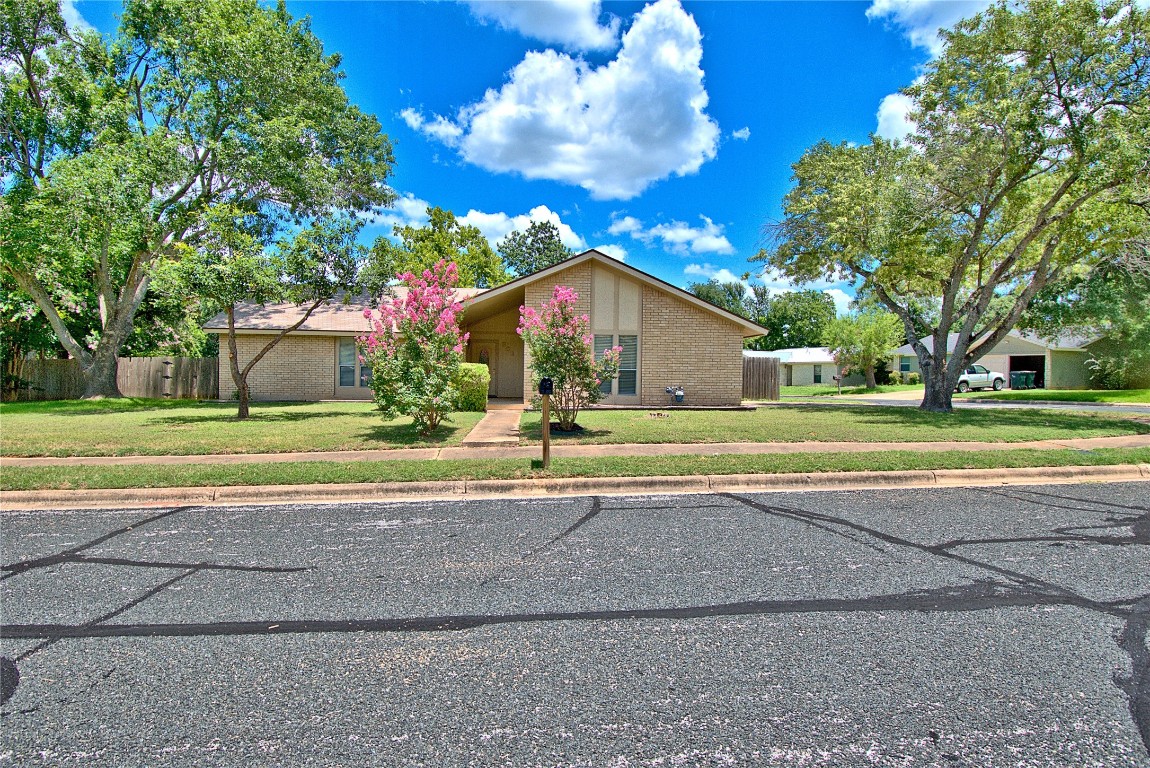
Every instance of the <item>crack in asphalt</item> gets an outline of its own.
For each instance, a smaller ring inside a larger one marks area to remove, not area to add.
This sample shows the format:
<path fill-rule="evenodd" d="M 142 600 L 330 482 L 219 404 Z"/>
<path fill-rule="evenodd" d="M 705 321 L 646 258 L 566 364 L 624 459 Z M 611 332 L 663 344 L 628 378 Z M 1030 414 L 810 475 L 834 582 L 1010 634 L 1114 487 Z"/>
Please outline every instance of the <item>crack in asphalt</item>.
<path fill-rule="evenodd" d="M 94 557 L 82 555 L 84 551 L 136 530 L 145 525 L 162 520 L 194 507 L 181 506 L 122 527 L 88 542 L 48 556 L 15 562 L 0 567 L 6 573 L 0 577 L 1 581 L 40 569 L 65 564 L 86 564 L 187 570 L 154 586 L 139 596 L 111 611 L 80 625 L 82 629 L 91 629 L 123 614 L 179 582 L 202 570 L 273 573 L 288 573 L 312 570 L 311 567 L 284 568 L 256 566 L 237 566 L 209 563 L 194 564 L 177 562 L 147 561 L 122 558 Z M 44 640 L 12 659 L 0 656 L 0 705 L 6 702 L 16 693 L 20 680 L 18 663 L 66 638 L 66 635 L 44 636 Z"/>
<path fill-rule="evenodd" d="M 988 571 L 1035 590 L 1035 596 L 1042 595 L 1052 600 L 1051 604 L 1064 604 L 1125 619 L 1125 625 L 1116 642 L 1130 659 L 1132 672 L 1129 677 L 1115 676 L 1115 684 L 1127 694 L 1129 712 L 1146 749 L 1150 754 L 1150 654 L 1146 646 L 1150 625 L 1150 596 L 1133 600 L 1107 603 L 1089 599 L 1060 585 L 954 553 L 951 549 L 967 544 L 988 542 L 965 542 L 961 540 L 928 545 L 901 538 L 845 519 L 819 513 L 769 506 L 731 494 L 720 494 L 767 514 L 790 519 L 818 521 L 822 524 L 839 525 L 871 535 L 885 542 L 935 555 Z M 1102 526 L 1055 529 L 1064 532 L 1125 527 L 1132 527 L 1131 537 L 1106 537 L 1097 543 L 1113 545 L 1150 544 L 1150 512 L 1140 517 L 1119 519 Z M 1021 543 L 1045 539 L 1049 537 L 1022 537 L 1015 539 L 996 539 L 994 543 Z M 1081 500 L 1055 494 L 1031 492 L 1035 495 L 1070 502 Z M 1092 541 L 1098 538 L 1067 533 L 1062 540 Z M 1100 502 L 1106 506 L 1141 511 L 1147 508 Z M 1035 505 L 1043 502 L 1018 496 L 1013 498 Z M 1075 511 L 1083 511 L 1081 507 L 1050 505 Z M 1119 607 L 1126 604 L 1130 606 L 1126 611 Z"/>
<path fill-rule="evenodd" d="M 64 563 L 79 555 L 79 553 L 115 538 L 126 534 L 142 526 L 159 521 L 192 508 L 188 506 L 181 506 L 160 514 L 139 521 L 115 530 L 93 540 L 50 556 L 0 566 L 0 570 L 8 572 L 0 577 L 0 581 L 6 580 L 31 570 Z"/>

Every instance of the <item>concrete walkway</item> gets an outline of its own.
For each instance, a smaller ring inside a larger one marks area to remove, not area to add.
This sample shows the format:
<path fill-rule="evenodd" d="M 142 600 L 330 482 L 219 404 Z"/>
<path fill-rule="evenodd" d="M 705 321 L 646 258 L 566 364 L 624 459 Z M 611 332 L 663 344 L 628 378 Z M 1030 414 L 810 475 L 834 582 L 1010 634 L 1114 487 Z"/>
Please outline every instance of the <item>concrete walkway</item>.
<path fill-rule="evenodd" d="M 485 415 L 462 441 L 461 446 L 471 448 L 477 447 L 518 446 L 520 433 L 520 420 L 524 409 L 521 404 L 518 408 L 507 407 L 503 408 L 490 407 Z"/>

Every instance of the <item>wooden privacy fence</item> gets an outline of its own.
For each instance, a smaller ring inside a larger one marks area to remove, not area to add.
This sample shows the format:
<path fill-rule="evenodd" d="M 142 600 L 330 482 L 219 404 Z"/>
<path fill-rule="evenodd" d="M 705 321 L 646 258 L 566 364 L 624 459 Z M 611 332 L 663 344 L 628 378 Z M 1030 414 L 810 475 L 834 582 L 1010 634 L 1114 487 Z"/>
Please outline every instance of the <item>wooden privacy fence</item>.
<path fill-rule="evenodd" d="M 748 400 L 780 400 L 780 373 L 779 359 L 772 357 L 743 357 L 743 387 L 742 398 Z"/>
<path fill-rule="evenodd" d="M 149 357 L 119 358 L 117 383 L 122 394 L 129 397 L 185 399 L 219 399 L 218 358 Z M 31 385 L 21 389 L 18 397 L 22 400 L 54 400 L 79 398 L 83 393 L 83 381 L 78 360 L 30 359 L 25 362 L 22 377 Z"/>

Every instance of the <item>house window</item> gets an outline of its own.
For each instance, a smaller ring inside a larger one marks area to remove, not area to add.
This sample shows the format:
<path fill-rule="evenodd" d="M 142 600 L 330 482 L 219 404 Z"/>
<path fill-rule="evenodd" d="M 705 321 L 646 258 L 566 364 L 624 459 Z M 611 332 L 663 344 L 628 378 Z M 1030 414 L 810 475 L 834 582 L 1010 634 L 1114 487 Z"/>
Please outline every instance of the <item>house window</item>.
<path fill-rule="evenodd" d="M 360 361 L 356 341 L 352 338 L 341 338 L 339 342 L 338 355 L 338 387 L 357 387 L 366 388 L 371 386 L 371 370 L 370 366 Z"/>
<path fill-rule="evenodd" d="M 813 383 L 818 384 L 822 383 L 822 364 L 815 364 L 813 367 Z"/>
<path fill-rule="evenodd" d="M 635 396 L 637 392 L 638 364 L 638 335 L 594 334 L 593 346 L 595 359 L 599 359 L 608 350 L 615 346 L 621 347 L 619 372 L 614 380 L 601 382 L 600 391 L 605 395 Z"/>
<path fill-rule="evenodd" d="M 905 357 L 900 357 L 899 370 L 903 373 L 909 373 L 911 370 L 911 362 L 909 358 Z"/>

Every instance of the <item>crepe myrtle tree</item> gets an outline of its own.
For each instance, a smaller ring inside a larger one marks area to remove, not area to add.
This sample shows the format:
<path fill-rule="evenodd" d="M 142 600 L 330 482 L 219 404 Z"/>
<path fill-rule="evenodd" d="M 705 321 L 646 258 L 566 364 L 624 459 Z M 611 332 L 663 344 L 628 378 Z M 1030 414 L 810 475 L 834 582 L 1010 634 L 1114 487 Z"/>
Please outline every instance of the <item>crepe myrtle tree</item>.
<path fill-rule="evenodd" d="M 405 290 L 393 292 L 392 296 L 383 300 L 376 311 L 366 310 L 364 315 L 370 321 L 372 330 L 358 339 L 362 351 L 361 360 L 371 367 L 371 386 L 376 404 L 387 419 L 409 416 L 421 434 L 426 438 L 451 414 L 458 398 L 454 383 L 469 335 L 461 331 L 458 320 L 462 305 L 456 298 L 455 289 L 460 283 L 455 263 L 441 260 L 419 275 L 409 272 L 398 274 L 397 279 Z"/>
<path fill-rule="evenodd" d="M 864 145 L 818 143 L 794 165 L 794 188 L 784 197 L 784 219 L 766 228 L 772 245 L 757 257 L 793 280 L 844 279 L 856 281 L 860 294 L 872 296 L 898 317 L 919 360 L 925 386 L 922 410 L 950 412 L 952 392 L 963 370 L 1005 338 L 1040 291 L 1071 271 L 1110 258 L 1145 238 L 1150 200 L 1150 10 L 1132 0 L 1024 0 L 999 3 L 943 33 L 944 50 L 917 82 L 903 91 L 913 105 L 909 116 L 915 127 L 905 143 L 874 137 Z"/>
<path fill-rule="evenodd" d="M 574 310 L 579 295 L 569 287 L 556 285 L 551 298 L 538 309 L 526 306 L 520 306 L 520 320 L 517 330 L 529 350 L 533 384 L 533 390 L 537 391 L 540 380 L 546 377 L 553 381 L 552 403 L 562 431 L 570 431 L 576 428 L 576 418 L 581 408 L 599 402 L 604 395 L 600 385 L 618 375 L 621 347 L 617 346 L 604 351 L 599 359 L 594 359 L 589 317 Z"/>

